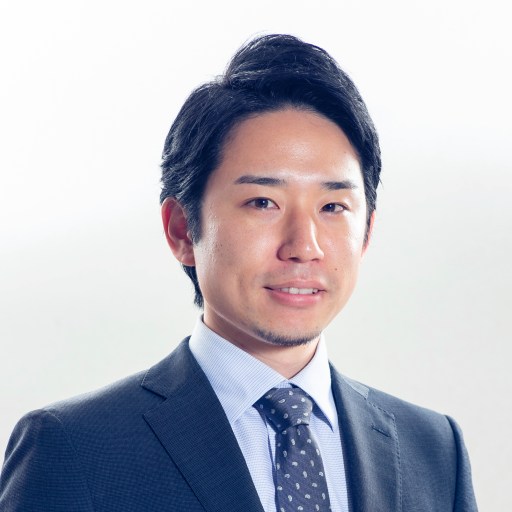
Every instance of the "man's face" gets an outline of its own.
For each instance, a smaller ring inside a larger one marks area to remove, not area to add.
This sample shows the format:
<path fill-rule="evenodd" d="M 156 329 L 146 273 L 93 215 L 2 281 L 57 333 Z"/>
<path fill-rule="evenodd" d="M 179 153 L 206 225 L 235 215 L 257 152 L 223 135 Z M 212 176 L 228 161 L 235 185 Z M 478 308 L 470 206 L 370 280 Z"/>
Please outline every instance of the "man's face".
<path fill-rule="evenodd" d="M 226 144 L 220 165 L 210 176 L 203 198 L 201 218 L 201 238 L 193 247 L 193 256 L 200 285 L 204 298 L 204 321 L 212 330 L 241 347 L 261 344 L 297 344 L 316 339 L 349 299 L 356 282 L 359 266 L 365 247 L 366 206 L 362 174 L 356 153 L 340 128 L 328 119 L 312 112 L 287 109 L 247 119 L 236 128 Z"/>

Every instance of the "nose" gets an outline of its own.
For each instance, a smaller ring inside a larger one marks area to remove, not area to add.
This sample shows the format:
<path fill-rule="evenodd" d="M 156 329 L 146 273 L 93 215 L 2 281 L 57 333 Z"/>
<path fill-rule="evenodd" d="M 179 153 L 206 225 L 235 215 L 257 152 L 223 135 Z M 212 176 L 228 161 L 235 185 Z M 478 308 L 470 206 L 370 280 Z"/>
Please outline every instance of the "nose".
<path fill-rule="evenodd" d="M 291 260 L 297 262 L 306 262 L 323 259 L 324 254 L 319 244 L 317 227 L 313 219 L 306 215 L 294 214 L 285 219 L 284 223 L 282 241 L 278 251 L 278 256 L 282 261 Z"/>

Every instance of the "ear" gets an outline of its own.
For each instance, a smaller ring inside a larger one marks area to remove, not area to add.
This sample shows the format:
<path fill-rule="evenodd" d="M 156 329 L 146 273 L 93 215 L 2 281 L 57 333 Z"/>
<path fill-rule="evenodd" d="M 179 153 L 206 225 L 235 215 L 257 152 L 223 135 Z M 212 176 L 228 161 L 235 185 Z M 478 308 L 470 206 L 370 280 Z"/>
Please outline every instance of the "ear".
<path fill-rule="evenodd" d="M 370 243 L 371 238 L 372 236 L 375 219 L 375 214 L 376 214 L 375 210 L 374 210 L 371 215 L 367 233 L 366 239 L 364 243 L 362 251 L 363 256 L 366 252 Z"/>
<path fill-rule="evenodd" d="M 174 198 L 169 197 L 164 200 L 161 210 L 164 229 L 167 241 L 174 255 L 178 261 L 184 265 L 189 266 L 195 266 L 195 263 L 192 240 L 188 228 L 187 218 L 184 210 L 180 203 Z"/>

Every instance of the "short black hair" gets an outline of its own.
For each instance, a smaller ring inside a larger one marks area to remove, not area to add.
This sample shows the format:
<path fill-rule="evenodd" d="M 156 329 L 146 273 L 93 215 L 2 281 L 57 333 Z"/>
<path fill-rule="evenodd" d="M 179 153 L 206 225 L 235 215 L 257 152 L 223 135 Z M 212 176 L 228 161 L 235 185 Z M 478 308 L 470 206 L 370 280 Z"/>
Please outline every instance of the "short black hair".
<path fill-rule="evenodd" d="M 371 215 L 376 207 L 376 192 L 380 177 L 381 161 L 378 136 L 365 104 L 353 82 L 332 57 L 323 49 L 290 35 L 272 34 L 257 37 L 243 45 L 233 57 L 224 74 L 194 90 L 185 102 L 174 121 L 166 138 L 162 158 L 162 188 L 160 197 L 161 203 L 168 197 L 174 197 L 185 210 L 192 242 L 197 242 L 201 235 L 201 203 L 207 180 L 220 163 L 221 154 L 227 137 L 238 124 L 249 117 L 290 107 L 314 111 L 328 118 L 341 128 L 358 154 L 363 175 L 367 208 L 367 236 Z M 203 307 L 203 298 L 199 285 L 195 268 L 184 264 L 183 268 L 194 284 L 196 305 Z"/>

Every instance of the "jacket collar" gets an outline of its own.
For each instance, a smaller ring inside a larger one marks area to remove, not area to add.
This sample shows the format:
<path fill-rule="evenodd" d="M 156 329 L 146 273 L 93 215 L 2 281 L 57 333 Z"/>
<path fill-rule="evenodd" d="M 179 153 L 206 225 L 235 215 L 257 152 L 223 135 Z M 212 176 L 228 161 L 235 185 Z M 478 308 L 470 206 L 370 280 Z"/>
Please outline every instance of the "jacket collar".
<path fill-rule="evenodd" d="M 188 340 L 184 340 L 172 354 L 149 370 L 142 381 L 143 387 L 165 398 L 157 407 L 144 414 L 145 419 L 207 512 L 234 510 L 243 510 L 247 512 L 264 512 L 244 458 L 221 405 L 207 379 L 188 348 Z"/>
<path fill-rule="evenodd" d="M 352 512 L 377 512 L 402 511 L 400 462 L 399 445 L 394 415 L 371 402 L 370 389 L 359 383 L 352 381 L 341 375 L 331 366 L 333 391 L 338 413 L 346 467 L 347 483 L 349 494 L 350 508 Z"/>

